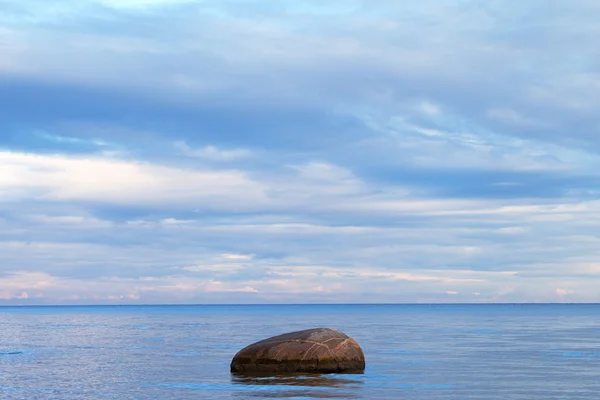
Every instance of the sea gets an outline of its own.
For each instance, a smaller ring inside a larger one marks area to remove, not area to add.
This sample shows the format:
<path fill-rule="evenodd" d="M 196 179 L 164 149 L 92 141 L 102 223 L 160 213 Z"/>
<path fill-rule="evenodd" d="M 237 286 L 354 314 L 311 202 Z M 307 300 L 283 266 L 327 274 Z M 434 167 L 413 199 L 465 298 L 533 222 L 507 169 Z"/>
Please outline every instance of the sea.
<path fill-rule="evenodd" d="M 600 399 L 600 304 L 487 304 L 483 305 L 252 305 L 0 307 L 0 399 L 86 399 L 159 399 L 163 400 L 232 399 L 406 399 L 417 400 L 514 399 L 533 400 Z M 357 340 L 364 350 L 367 367 L 363 374 L 299 375 L 264 377 L 233 376 L 229 370 L 230 361 L 238 350 L 256 341 L 282 333 L 316 327 L 335 327 Z"/>

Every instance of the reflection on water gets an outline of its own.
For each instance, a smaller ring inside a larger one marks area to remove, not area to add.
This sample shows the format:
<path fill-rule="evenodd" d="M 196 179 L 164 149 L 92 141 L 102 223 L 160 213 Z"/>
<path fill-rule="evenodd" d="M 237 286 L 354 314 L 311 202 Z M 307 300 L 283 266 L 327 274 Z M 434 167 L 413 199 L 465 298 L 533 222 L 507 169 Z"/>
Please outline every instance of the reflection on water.
<path fill-rule="evenodd" d="M 360 394 L 360 390 L 363 385 L 363 381 L 349 378 L 348 375 L 343 376 L 339 375 L 301 374 L 289 374 L 272 376 L 262 375 L 250 375 L 232 374 L 232 383 L 235 385 L 242 385 L 248 388 L 236 393 L 240 397 L 283 398 L 315 398 L 320 399 L 335 398 L 358 399 L 363 397 Z"/>
<path fill-rule="evenodd" d="M 350 385 L 363 385 L 362 381 L 345 377 L 338 375 L 306 374 L 288 374 L 272 376 L 273 375 L 262 375 L 232 374 L 232 381 L 234 384 L 255 385 L 277 385 L 323 387 L 338 388 Z"/>
<path fill-rule="evenodd" d="M 333 392 L 325 392 L 306 390 L 307 391 L 291 390 L 280 390 L 282 391 L 264 392 L 239 392 L 235 393 L 235 397 L 246 398 L 254 397 L 259 398 L 303 398 L 326 399 L 362 399 L 363 397 L 355 393 Z"/>

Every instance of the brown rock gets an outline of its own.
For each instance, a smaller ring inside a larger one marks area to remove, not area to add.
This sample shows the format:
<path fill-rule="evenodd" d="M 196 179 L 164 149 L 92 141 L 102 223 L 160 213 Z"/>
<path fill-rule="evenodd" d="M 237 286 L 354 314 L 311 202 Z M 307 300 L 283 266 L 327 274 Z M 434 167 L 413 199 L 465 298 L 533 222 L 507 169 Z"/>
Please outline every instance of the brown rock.
<path fill-rule="evenodd" d="M 363 351 L 356 341 L 338 330 L 326 328 L 318 328 L 289 333 L 269 338 L 250 345 L 238 352 L 234 357 L 231 363 L 231 372 L 244 374 L 261 373 L 291 373 L 295 372 L 310 373 L 359 373 L 365 370 L 365 361 Z"/>

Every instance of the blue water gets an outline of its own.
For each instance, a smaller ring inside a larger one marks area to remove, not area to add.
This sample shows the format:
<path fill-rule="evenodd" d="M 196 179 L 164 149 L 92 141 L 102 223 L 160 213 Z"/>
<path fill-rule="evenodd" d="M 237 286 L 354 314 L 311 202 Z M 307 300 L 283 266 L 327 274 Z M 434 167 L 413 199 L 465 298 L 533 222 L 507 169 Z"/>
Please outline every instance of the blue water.
<path fill-rule="evenodd" d="M 600 399 L 600 305 L 304 305 L 300 306 L 149 306 L 93 307 L 0 307 L 0 399 L 270 399 L 275 398 L 298 399 L 332 398 L 347 399 L 479 399 Z M 363 346 L 368 368 L 363 375 L 288 376 L 265 378 L 234 377 L 229 372 L 229 363 L 234 354 L 245 345 L 273 335 L 313 327 L 336 327 L 354 338 Z"/>

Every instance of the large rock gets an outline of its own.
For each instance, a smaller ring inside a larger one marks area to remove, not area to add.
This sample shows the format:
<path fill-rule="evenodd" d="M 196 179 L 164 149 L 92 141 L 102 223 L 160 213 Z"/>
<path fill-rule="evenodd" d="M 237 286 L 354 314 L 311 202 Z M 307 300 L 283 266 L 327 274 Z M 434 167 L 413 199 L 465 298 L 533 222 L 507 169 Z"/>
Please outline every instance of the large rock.
<path fill-rule="evenodd" d="M 365 370 L 365 361 L 363 351 L 356 341 L 338 330 L 326 328 L 318 328 L 288 333 L 273 337 L 254 343 L 239 351 L 234 357 L 231 363 L 231 372 L 244 374 L 261 373 L 290 373 L 294 372 L 311 373 L 359 373 Z"/>

